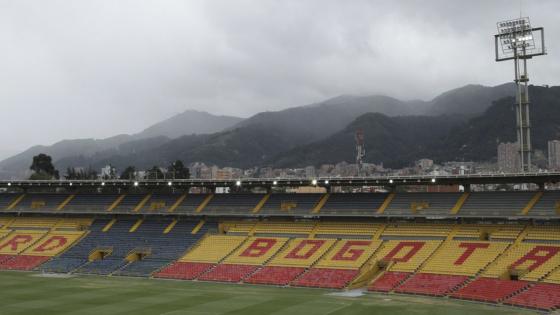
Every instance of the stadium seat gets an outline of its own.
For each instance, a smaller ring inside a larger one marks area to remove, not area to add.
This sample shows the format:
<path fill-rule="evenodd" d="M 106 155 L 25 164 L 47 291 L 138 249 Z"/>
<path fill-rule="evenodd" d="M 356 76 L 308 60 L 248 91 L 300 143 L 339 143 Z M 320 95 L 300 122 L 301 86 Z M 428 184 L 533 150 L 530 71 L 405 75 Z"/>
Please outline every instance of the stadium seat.
<path fill-rule="evenodd" d="M 450 292 L 453 291 L 466 282 L 469 278 L 466 276 L 442 275 L 423 273 L 417 273 L 401 285 L 396 288 L 395 292 L 399 293 L 420 294 L 435 296 L 444 296 Z"/>
<path fill-rule="evenodd" d="M 295 286 L 324 288 L 341 289 L 347 286 L 358 274 L 357 270 L 334 269 L 324 268 L 310 268 L 307 272 L 291 283 L 291 284 Z"/>
<path fill-rule="evenodd" d="M 524 288 L 528 287 L 530 283 L 525 281 L 517 281 L 497 279 L 487 278 L 482 277 L 475 280 L 450 295 L 453 297 L 461 299 L 474 300 L 493 303 L 497 303 L 517 293 L 521 292 Z"/>
<path fill-rule="evenodd" d="M 541 310 L 548 311 L 556 309 L 560 307 L 560 285 L 536 283 L 525 290 L 505 300 L 503 303 L 511 305 L 520 306 Z"/>
<path fill-rule="evenodd" d="M 209 281 L 232 282 L 239 282 L 248 275 L 256 271 L 260 267 L 253 265 L 243 265 L 223 264 L 219 264 L 208 272 L 202 275 L 197 278 L 198 280 Z"/>
<path fill-rule="evenodd" d="M 391 291 L 405 281 L 412 273 L 400 272 L 384 272 L 379 278 L 369 285 L 368 290 L 370 291 L 385 292 L 389 292 Z"/>
<path fill-rule="evenodd" d="M 285 285 L 287 285 L 303 273 L 307 269 L 300 267 L 291 267 L 269 266 L 265 266 L 244 280 L 245 283 L 258 284 Z"/>

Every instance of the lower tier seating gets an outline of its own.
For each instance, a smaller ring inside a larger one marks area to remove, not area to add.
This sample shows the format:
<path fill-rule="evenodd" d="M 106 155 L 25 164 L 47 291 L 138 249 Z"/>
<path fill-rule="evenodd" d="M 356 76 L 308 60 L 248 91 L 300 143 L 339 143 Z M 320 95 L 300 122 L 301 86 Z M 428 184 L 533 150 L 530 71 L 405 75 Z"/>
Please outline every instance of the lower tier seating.
<path fill-rule="evenodd" d="M 385 292 L 389 292 L 402 283 L 411 275 L 411 273 L 403 272 L 386 272 L 367 287 L 369 291 Z"/>
<path fill-rule="evenodd" d="M 51 258 L 47 256 L 39 256 L 19 255 L 15 255 L 3 261 L 0 265 L 0 269 L 7 270 L 32 270 Z"/>
<path fill-rule="evenodd" d="M 196 278 L 213 267 L 216 264 L 208 263 L 203 263 L 181 262 L 176 262 L 164 268 L 158 272 L 153 275 L 156 277 L 173 279 L 192 280 Z"/>
<path fill-rule="evenodd" d="M 198 280 L 210 281 L 231 282 L 239 282 L 248 275 L 252 273 L 258 269 L 258 266 L 250 265 L 219 264 L 214 268 L 208 272 L 199 277 L 198 276 Z"/>
<path fill-rule="evenodd" d="M 503 302 L 506 304 L 520 306 L 542 310 L 552 310 L 560 308 L 560 285 L 548 284 L 539 284 L 534 285 Z"/>
<path fill-rule="evenodd" d="M 295 279 L 306 270 L 302 267 L 287 267 L 271 266 L 267 266 L 262 268 L 243 281 L 246 283 L 257 284 L 286 285 L 287 285 Z"/>
<path fill-rule="evenodd" d="M 328 288 L 339 289 L 346 287 L 358 274 L 358 270 L 329 269 L 327 268 L 311 268 L 304 274 L 291 284 L 296 286 Z"/>
<path fill-rule="evenodd" d="M 453 297 L 462 299 L 482 301 L 486 302 L 497 303 L 519 292 L 528 286 L 530 282 L 520 281 L 504 280 L 500 279 L 486 278 L 482 277 L 475 280 L 451 295 Z"/>
<path fill-rule="evenodd" d="M 416 274 L 397 288 L 396 287 L 395 292 L 402 293 L 417 294 L 421 294 L 435 296 L 444 296 L 450 292 L 458 288 L 468 280 L 468 276 L 441 275 L 424 273 Z"/>

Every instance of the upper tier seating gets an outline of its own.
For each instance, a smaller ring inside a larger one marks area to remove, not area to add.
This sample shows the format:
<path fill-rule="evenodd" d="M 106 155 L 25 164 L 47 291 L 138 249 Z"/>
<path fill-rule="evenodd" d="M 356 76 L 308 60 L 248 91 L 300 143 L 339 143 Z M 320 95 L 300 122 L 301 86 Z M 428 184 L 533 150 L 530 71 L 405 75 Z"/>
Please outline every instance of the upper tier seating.
<path fill-rule="evenodd" d="M 454 206 L 461 195 L 461 193 L 397 193 L 389 205 L 384 212 L 385 215 L 412 216 L 449 216 L 451 210 Z"/>
<path fill-rule="evenodd" d="M 529 216 L 540 217 L 556 217 L 560 216 L 560 191 L 546 191 L 539 200 L 533 207 L 529 212 Z"/>
<path fill-rule="evenodd" d="M 230 221 L 223 224 L 227 227 L 225 228 L 225 232 L 230 235 L 248 235 L 253 229 L 256 223 L 256 221 Z"/>
<path fill-rule="evenodd" d="M 310 215 L 315 206 L 323 196 L 323 194 L 315 193 L 308 193 L 276 194 L 272 193 L 260 212 L 260 214 L 265 215 L 285 216 L 300 215 Z"/>
<path fill-rule="evenodd" d="M 338 216 L 342 215 L 347 216 L 373 216 L 386 198 L 388 194 L 374 193 L 337 193 L 329 195 L 329 198 L 320 211 L 321 216 Z"/>
<path fill-rule="evenodd" d="M 138 212 L 147 213 L 164 213 L 169 212 L 172 208 L 179 200 L 184 195 L 180 194 L 161 194 L 153 193 L 150 198 L 142 207 Z"/>
<path fill-rule="evenodd" d="M 181 202 L 173 212 L 173 213 L 182 214 L 194 214 L 197 209 L 203 202 L 209 196 L 206 194 L 187 194 L 183 201 Z"/>
<path fill-rule="evenodd" d="M 102 213 L 106 212 L 109 207 L 116 201 L 119 195 L 115 194 L 76 194 L 74 198 L 63 208 L 64 212 L 87 213 Z"/>
<path fill-rule="evenodd" d="M 213 215 L 236 214 L 246 215 L 251 213 L 251 212 L 263 197 L 265 195 L 259 194 L 214 194 L 214 196 L 206 206 L 202 212 L 206 215 Z"/>
<path fill-rule="evenodd" d="M 36 212 L 53 211 L 68 198 L 69 194 L 50 194 L 44 193 L 38 194 L 26 194 L 22 200 L 12 209 L 12 211 L 23 212 Z"/>
<path fill-rule="evenodd" d="M 471 224 L 467 225 L 459 225 L 454 236 L 454 239 L 459 240 L 485 240 L 508 241 L 512 241 L 516 239 L 524 228 L 524 226 L 519 224 Z"/>
<path fill-rule="evenodd" d="M 3 193 L 5 194 L 0 194 L 0 210 L 6 210 L 20 195 L 21 194 L 9 193 Z"/>
<path fill-rule="evenodd" d="M 533 192 L 479 192 L 475 193 L 471 193 L 459 212 L 459 215 L 463 216 L 486 217 L 509 217 L 520 216 L 523 209 L 529 202 L 535 193 Z"/>
<path fill-rule="evenodd" d="M 147 195 L 141 194 L 126 194 L 120 201 L 116 207 L 111 210 L 114 213 L 129 213 L 133 211 Z"/>

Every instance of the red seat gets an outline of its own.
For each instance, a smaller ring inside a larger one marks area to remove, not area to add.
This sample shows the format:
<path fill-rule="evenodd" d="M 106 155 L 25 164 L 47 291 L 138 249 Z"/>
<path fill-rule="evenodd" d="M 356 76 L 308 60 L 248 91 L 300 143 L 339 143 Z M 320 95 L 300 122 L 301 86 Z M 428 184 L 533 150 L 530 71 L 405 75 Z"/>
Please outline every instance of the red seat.
<path fill-rule="evenodd" d="M 388 292 L 392 291 L 396 287 L 408 278 L 412 273 L 400 272 L 389 272 L 389 271 L 384 273 L 384 274 L 368 287 L 368 291 Z"/>
<path fill-rule="evenodd" d="M 490 278 L 479 278 L 450 295 L 456 298 L 481 301 L 496 303 L 520 291 L 529 285 L 529 283 L 525 281 L 519 281 L 505 280 Z"/>
<path fill-rule="evenodd" d="M 260 266 L 250 265 L 224 264 L 220 264 L 213 269 L 199 277 L 198 276 L 198 280 L 211 281 L 234 282 L 239 282 L 249 274 L 257 270 Z"/>
<path fill-rule="evenodd" d="M 163 278 L 177 279 L 190 280 L 194 279 L 203 273 L 211 268 L 216 265 L 209 263 L 200 263 L 180 262 L 176 262 L 164 268 L 153 276 Z"/>
<path fill-rule="evenodd" d="M 436 296 L 443 296 L 457 288 L 468 280 L 468 276 L 445 275 L 422 273 L 418 274 L 416 274 L 403 284 L 396 288 L 395 292 L 401 293 L 422 294 Z"/>
<path fill-rule="evenodd" d="M 312 268 L 291 284 L 297 286 L 310 287 L 333 288 L 341 289 L 345 287 L 358 275 L 358 270 L 333 269 L 329 268 Z"/>
<path fill-rule="evenodd" d="M 31 270 L 45 262 L 51 258 L 48 256 L 36 256 L 22 255 L 18 255 L 11 258 L 12 259 L 4 260 L 0 265 L 0 269 L 7 270 Z"/>
<path fill-rule="evenodd" d="M 261 269 L 243 281 L 247 283 L 260 284 L 287 285 L 305 271 L 305 268 L 301 267 L 288 267 L 268 266 Z"/>
<path fill-rule="evenodd" d="M 537 283 L 530 287 L 526 290 L 504 301 L 505 304 L 515 305 L 542 310 L 553 310 L 560 307 L 560 285 L 553 284 Z"/>

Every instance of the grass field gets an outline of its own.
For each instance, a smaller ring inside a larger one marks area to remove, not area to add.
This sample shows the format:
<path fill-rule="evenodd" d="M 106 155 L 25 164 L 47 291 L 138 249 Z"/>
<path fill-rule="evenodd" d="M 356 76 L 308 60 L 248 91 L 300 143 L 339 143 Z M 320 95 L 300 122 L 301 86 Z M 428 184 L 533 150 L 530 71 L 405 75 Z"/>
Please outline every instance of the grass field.
<path fill-rule="evenodd" d="M 257 286 L 130 278 L 85 276 L 66 278 L 56 278 L 44 277 L 34 273 L 0 272 L 0 314 L 93 314 L 97 315 L 114 314 L 237 314 L 249 315 L 254 314 L 288 314 L 292 315 L 337 314 L 427 314 L 431 315 L 444 314 L 448 315 L 507 314 L 534 314 L 530 311 L 506 307 L 458 301 L 454 300 L 393 295 L 369 294 L 358 297 L 350 297 L 332 296 L 333 291 L 314 289 L 284 288 Z"/>

